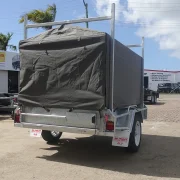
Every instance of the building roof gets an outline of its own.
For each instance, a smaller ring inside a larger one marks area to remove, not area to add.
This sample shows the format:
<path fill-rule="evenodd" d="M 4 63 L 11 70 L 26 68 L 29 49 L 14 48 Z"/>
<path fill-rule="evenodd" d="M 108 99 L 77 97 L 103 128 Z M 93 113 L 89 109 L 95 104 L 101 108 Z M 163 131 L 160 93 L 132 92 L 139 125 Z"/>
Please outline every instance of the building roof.
<path fill-rule="evenodd" d="M 158 72 L 163 72 L 176 73 L 180 73 L 180 71 L 171 71 L 161 70 L 157 70 L 145 69 L 145 71 Z"/>

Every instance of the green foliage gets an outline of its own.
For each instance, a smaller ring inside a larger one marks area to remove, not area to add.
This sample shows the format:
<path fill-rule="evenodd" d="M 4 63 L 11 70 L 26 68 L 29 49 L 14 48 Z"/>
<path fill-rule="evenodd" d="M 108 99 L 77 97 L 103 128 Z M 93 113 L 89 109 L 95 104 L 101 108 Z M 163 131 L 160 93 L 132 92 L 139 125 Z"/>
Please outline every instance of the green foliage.
<path fill-rule="evenodd" d="M 16 46 L 12 45 L 9 44 L 9 42 L 11 39 L 13 35 L 13 33 L 7 33 L 7 35 L 6 35 L 2 33 L 0 33 L 0 50 L 6 51 L 8 47 L 9 48 L 12 50 L 16 51 L 17 47 L 16 49 Z"/>
<path fill-rule="evenodd" d="M 53 22 L 55 21 L 56 13 L 57 12 L 56 9 L 56 5 L 54 4 L 52 5 L 48 5 L 47 9 L 45 10 L 36 10 L 36 9 L 29 12 L 24 15 L 22 15 L 19 21 L 19 23 L 23 23 L 24 21 L 24 16 L 27 15 L 28 20 L 34 23 L 40 23 Z M 43 28 L 47 30 L 52 28 L 52 26 L 47 26 L 49 27 L 45 27 Z"/>

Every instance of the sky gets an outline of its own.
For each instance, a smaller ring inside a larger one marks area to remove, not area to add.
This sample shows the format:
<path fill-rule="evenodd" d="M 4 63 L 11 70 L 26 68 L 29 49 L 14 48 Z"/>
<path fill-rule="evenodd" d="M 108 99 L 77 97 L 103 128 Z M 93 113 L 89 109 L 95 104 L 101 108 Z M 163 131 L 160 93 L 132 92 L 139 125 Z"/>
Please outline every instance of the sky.
<path fill-rule="evenodd" d="M 86 0 L 89 7 L 89 16 L 92 17 L 110 15 L 111 9 L 111 3 L 116 3 L 116 31 L 115 35 L 117 40 L 126 45 L 131 44 L 141 44 L 141 39 L 143 35 L 145 38 L 145 69 L 170 70 L 180 70 L 180 24 L 179 20 L 180 14 L 180 0 Z M 56 3 L 57 11 L 56 21 L 75 19 L 85 17 L 85 11 L 83 3 L 83 0 L 33 0 L 29 1 L 19 0 L 13 1 L 11 0 L 1 1 L 0 22 L 0 32 L 4 33 L 13 32 L 14 34 L 10 43 L 18 46 L 19 41 L 23 39 L 23 24 L 18 23 L 20 16 L 33 9 L 45 9 L 48 4 Z M 90 28 L 96 30 L 110 33 L 110 22 L 106 21 L 89 23 Z M 41 29 L 30 29 L 28 32 L 28 37 L 32 37 L 44 31 Z M 141 48 L 134 48 L 133 50 L 141 56 Z M 80 26 L 85 27 L 85 24 L 80 24 Z"/>

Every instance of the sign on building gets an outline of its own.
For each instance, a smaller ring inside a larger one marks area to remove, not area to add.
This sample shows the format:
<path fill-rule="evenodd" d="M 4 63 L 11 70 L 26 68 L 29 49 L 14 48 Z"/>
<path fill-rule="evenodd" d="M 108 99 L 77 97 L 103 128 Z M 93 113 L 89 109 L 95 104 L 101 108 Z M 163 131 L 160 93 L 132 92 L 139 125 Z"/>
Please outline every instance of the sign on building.
<path fill-rule="evenodd" d="M 149 87 L 151 90 L 155 90 L 156 91 L 158 87 L 159 84 L 170 83 L 175 83 L 179 82 L 180 78 L 180 72 L 178 71 L 169 71 L 153 70 L 145 70 L 144 72 L 144 76 L 147 77 L 149 77 Z"/>
<path fill-rule="evenodd" d="M 0 52 L 0 66 L 4 67 L 5 65 L 5 61 L 6 53 L 4 52 Z"/>
<path fill-rule="evenodd" d="M 15 71 L 19 71 L 20 69 L 20 59 L 18 53 L 10 52 L 0 52 L 0 70 L 4 70 Z"/>

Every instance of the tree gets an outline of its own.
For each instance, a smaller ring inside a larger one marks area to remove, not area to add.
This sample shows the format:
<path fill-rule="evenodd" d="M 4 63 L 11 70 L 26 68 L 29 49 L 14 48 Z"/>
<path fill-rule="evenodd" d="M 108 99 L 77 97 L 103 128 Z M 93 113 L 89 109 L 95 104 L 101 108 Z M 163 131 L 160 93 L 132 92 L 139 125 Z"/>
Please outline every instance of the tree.
<path fill-rule="evenodd" d="M 0 33 L 0 48 L 1 50 L 6 51 L 8 47 L 9 48 L 12 50 L 16 51 L 16 46 L 12 45 L 9 44 L 9 42 L 11 39 L 13 35 L 13 33 L 7 33 L 7 35 L 6 35 L 2 33 Z"/>
<path fill-rule="evenodd" d="M 36 10 L 36 9 L 29 12 L 24 15 L 22 15 L 19 21 L 19 23 L 23 23 L 24 21 L 24 16 L 27 15 L 28 20 L 34 23 L 39 23 L 54 22 L 55 20 L 57 10 L 56 9 L 56 5 L 54 4 L 50 5 L 49 4 L 46 10 Z M 49 27 L 42 27 L 47 30 L 52 29 L 52 26 L 47 26 Z"/>

